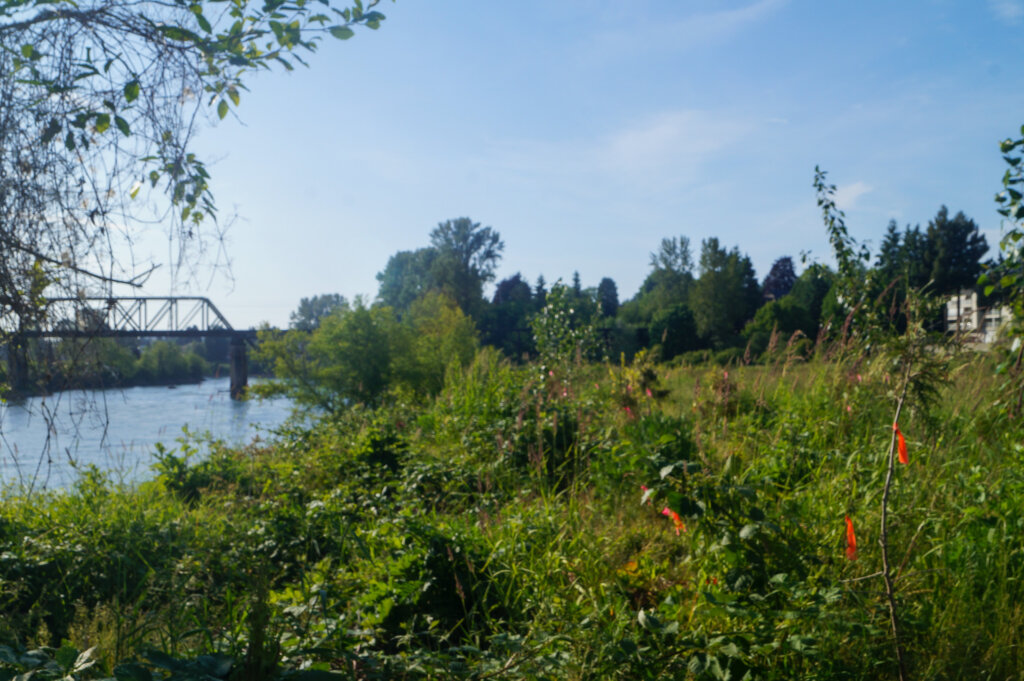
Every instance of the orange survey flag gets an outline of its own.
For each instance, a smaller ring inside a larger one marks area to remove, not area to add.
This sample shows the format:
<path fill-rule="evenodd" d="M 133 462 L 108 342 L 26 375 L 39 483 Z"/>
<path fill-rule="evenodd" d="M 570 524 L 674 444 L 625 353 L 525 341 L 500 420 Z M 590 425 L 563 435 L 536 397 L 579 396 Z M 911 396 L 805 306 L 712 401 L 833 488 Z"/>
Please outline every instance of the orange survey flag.
<path fill-rule="evenodd" d="M 893 428 L 897 437 L 898 459 L 901 464 L 908 464 L 909 462 L 907 447 L 904 437 L 897 423 L 893 423 Z"/>
<path fill-rule="evenodd" d="M 850 560 L 856 560 L 856 540 L 853 523 L 850 517 L 845 515 L 846 531 L 846 557 Z"/>

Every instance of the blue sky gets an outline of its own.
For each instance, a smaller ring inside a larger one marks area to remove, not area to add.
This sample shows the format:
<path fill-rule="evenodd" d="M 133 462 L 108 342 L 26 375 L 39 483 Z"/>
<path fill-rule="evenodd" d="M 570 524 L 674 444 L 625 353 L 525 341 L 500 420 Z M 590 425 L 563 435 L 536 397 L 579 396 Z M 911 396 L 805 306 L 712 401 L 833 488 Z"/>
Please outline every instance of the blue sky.
<path fill-rule="evenodd" d="M 977 220 L 995 250 L 1001 226 L 992 200 L 1004 169 L 997 142 L 1017 132 L 1024 121 L 1024 92 L 1013 75 L 1021 71 L 1020 31 L 1024 23 L 1024 0 L 830 3 L 817 1 L 584 0 L 496 2 L 400 0 L 380 4 L 387 17 L 379 31 L 360 30 L 350 41 L 326 40 L 304 70 L 260 74 L 251 80 L 237 115 L 201 132 L 197 149 L 210 160 L 214 191 L 223 216 L 239 213 L 227 234 L 232 276 L 198 277 L 187 291 L 210 296 L 237 327 L 266 321 L 283 326 L 301 297 L 321 293 L 376 294 L 376 276 L 392 253 L 427 245 L 429 232 L 440 221 L 465 215 L 500 232 L 506 244 L 498 278 L 520 272 L 532 282 L 541 273 L 550 282 L 578 270 L 586 287 L 609 275 L 625 300 L 634 294 L 648 272 L 649 255 L 665 236 L 688 235 L 697 255 L 701 240 L 712 236 L 749 254 L 761 279 L 778 256 L 831 260 L 811 184 L 815 164 L 829 171 L 853 236 L 877 245 L 889 220 L 925 225 L 942 203 Z M 168 284 L 155 279 L 147 294 L 166 294 Z"/>

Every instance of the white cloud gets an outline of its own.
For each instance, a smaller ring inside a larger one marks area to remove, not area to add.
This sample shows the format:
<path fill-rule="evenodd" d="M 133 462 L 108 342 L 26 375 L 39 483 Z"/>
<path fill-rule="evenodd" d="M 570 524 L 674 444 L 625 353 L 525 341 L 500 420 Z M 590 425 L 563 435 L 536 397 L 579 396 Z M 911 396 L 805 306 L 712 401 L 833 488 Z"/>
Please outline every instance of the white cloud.
<path fill-rule="evenodd" d="M 761 21 L 786 4 L 789 0 L 759 0 L 741 7 L 691 15 L 677 20 L 665 20 L 637 24 L 630 27 L 618 27 L 616 31 L 602 34 L 597 37 L 601 50 L 615 52 L 622 50 L 632 50 L 638 47 L 649 48 L 691 49 L 728 38 Z"/>
<path fill-rule="evenodd" d="M 508 181 L 541 185 L 564 196 L 583 197 L 622 195 L 656 195 L 665 192 L 673 193 L 705 181 L 704 170 L 713 158 L 745 140 L 753 125 L 745 120 L 708 111 L 687 109 L 663 112 L 634 121 L 620 128 L 591 138 L 575 140 L 504 140 L 491 146 L 477 158 L 481 174 L 490 177 L 492 182 Z"/>
<path fill-rule="evenodd" d="M 1020 0 L 989 0 L 988 4 L 990 9 L 999 19 L 1011 24 L 1017 24 L 1024 16 L 1024 1 Z"/>
<path fill-rule="evenodd" d="M 839 186 L 836 191 L 835 198 L 835 202 L 837 207 L 842 210 L 848 210 L 854 208 L 859 198 L 864 195 L 872 191 L 873 187 L 861 181 L 858 181 L 851 184 Z"/>
<path fill-rule="evenodd" d="M 682 110 L 662 113 L 613 134 L 599 144 L 596 153 L 599 166 L 609 173 L 650 174 L 667 173 L 681 179 L 695 175 L 701 164 L 717 151 L 734 143 L 750 129 L 745 123 L 699 110 Z"/>

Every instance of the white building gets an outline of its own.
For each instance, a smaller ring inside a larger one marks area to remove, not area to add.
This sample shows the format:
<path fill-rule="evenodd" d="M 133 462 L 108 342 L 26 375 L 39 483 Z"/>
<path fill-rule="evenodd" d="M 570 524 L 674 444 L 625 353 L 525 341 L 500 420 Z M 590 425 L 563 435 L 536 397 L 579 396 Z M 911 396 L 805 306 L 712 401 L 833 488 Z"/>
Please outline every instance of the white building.
<path fill-rule="evenodd" d="M 962 290 L 959 295 L 950 297 L 947 301 L 945 318 L 947 331 L 962 333 L 968 335 L 972 341 L 987 344 L 994 342 L 1003 323 L 1009 320 L 1011 311 L 1005 306 L 998 306 L 986 307 L 979 306 L 977 293 L 973 290 L 967 291 Z"/>

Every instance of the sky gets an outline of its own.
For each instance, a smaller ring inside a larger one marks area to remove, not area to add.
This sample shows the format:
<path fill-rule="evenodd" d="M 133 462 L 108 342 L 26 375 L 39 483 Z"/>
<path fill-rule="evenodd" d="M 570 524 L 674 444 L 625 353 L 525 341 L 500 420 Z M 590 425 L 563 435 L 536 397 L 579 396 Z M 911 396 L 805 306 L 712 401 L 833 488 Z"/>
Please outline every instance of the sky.
<path fill-rule="evenodd" d="M 712 237 L 749 255 L 761 280 L 779 256 L 832 263 L 812 183 L 816 165 L 828 171 L 852 236 L 877 248 L 889 222 L 925 226 L 943 204 L 974 219 L 996 252 L 1002 225 L 993 200 L 1005 168 L 997 142 L 1018 133 L 1024 120 L 1024 90 L 1016 79 L 1024 62 L 1019 46 L 1024 0 L 985 0 L 835 3 L 806 0 L 585 0 L 490 2 L 475 0 L 386 0 L 377 7 L 388 16 L 378 31 L 360 30 L 349 41 L 325 40 L 303 69 L 255 74 L 236 114 L 200 132 L 195 148 L 209 165 L 231 268 L 211 268 L 183 284 L 154 276 L 144 294 L 206 294 L 237 329 L 265 322 L 283 327 L 301 298 L 324 293 L 375 296 L 378 274 L 393 253 L 429 245 L 429 233 L 439 222 L 464 216 L 498 231 L 506 244 L 497 279 L 520 273 L 531 283 L 541 274 L 549 283 L 578 271 L 585 287 L 611 276 L 623 301 L 634 295 L 648 273 L 650 256 L 664 237 L 687 236 L 697 259 L 702 240 Z M 152 258 L 167 260 L 156 243 Z"/>

